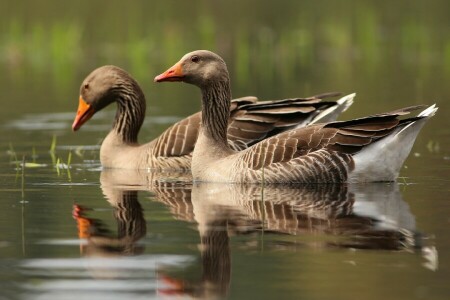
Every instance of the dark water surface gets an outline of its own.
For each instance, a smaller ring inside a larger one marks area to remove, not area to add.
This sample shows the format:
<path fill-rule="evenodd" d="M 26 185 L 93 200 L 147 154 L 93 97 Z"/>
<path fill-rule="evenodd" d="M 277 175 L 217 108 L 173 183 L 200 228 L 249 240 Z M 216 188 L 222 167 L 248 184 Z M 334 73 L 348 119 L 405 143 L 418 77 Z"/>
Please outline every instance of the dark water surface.
<path fill-rule="evenodd" d="M 448 119 L 450 87 L 450 2 L 446 1 L 335 1 L 168 1 L 159 2 L 89 1 L 72 2 L 50 1 L 1 1 L 0 13 L 0 112 L 0 299 L 136 299 L 145 298 L 320 299 L 448 299 L 450 294 L 450 237 L 448 231 L 450 223 L 450 132 Z M 69 129 L 76 112 L 79 84 L 91 70 L 103 64 L 115 64 L 128 70 L 140 83 L 147 97 L 148 115 L 140 136 L 142 142 L 150 140 L 175 121 L 199 109 L 199 92 L 193 87 L 181 84 L 155 85 L 152 77 L 168 68 L 186 52 L 201 48 L 218 51 L 227 61 L 232 79 L 234 96 L 255 95 L 262 99 L 304 96 L 329 91 L 356 92 L 355 104 L 341 116 L 341 120 L 418 104 L 437 104 L 440 110 L 424 127 L 396 183 L 341 186 L 251 187 L 217 184 L 192 184 L 187 174 L 110 171 L 101 170 L 98 153 L 101 141 L 109 129 L 114 115 L 114 107 L 97 114 L 76 134 Z"/>

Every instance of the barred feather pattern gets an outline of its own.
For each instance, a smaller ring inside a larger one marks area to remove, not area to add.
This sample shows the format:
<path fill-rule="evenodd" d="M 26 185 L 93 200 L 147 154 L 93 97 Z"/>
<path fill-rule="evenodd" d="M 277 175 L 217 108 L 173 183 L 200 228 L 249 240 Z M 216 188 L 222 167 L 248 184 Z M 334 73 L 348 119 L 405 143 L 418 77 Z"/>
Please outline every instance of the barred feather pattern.
<path fill-rule="evenodd" d="M 351 155 L 322 149 L 306 155 L 297 157 L 284 162 L 271 163 L 266 166 L 262 165 L 258 168 L 253 169 L 248 167 L 248 162 L 242 159 L 237 161 L 233 168 L 241 168 L 242 172 L 235 172 L 231 180 L 233 182 L 246 183 L 244 182 L 261 183 L 329 183 L 346 182 L 349 173 L 353 168 L 353 160 Z"/>
<path fill-rule="evenodd" d="M 307 215 L 311 218 L 327 220 L 351 214 L 354 201 L 354 195 L 348 192 L 345 186 L 339 185 L 326 185 L 280 186 L 266 186 L 261 195 L 261 187 L 254 185 L 234 185 L 226 187 L 227 202 L 229 206 L 225 205 L 222 210 L 223 214 L 216 216 L 221 219 L 226 219 L 235 226 L 243 225 L 243 221 L 236 221 L 244 216 L 235 209 L 245 211 L 245 218 L 249 220 L 266 220 L 265 228 L 275 231 L 293 234 L 301 227 L 306 226 L 297 220 L 299 215 Z M 181 187 L 170 183 L 159 183 L 151 189 L 156 194 L 156 200 L 165 204 L 178 219 L 191 222 L 195 222 L 195 215 L 191 196 L 192 186 L 186 186 Z M 244 227 L 248 230 L 252 222 L 244 221 L 249 223 Z M 261 201 L 262 194 L 266 201 Z M 241 231 L 243 230 L 235 227 L 235 230 Z M 199 190 L 195 186 L 194 191 Z M 201 199 L 197 204 L 200 205 Z M 228 212 L 231 208 L 232 212 Z"/>
<path fill-rule="evenodd" d="M 130 143 L 132 144 L 137 143 L 138 133 L 144 121 L 146 108 L 145 97 L 137 82 L 133 79 L 125 72 L 118 71 L 121 75 L 117 77 L 117 80 L 111 89 L 112 94 L 116 95 L 117 109 L 115 119 L 113 123 L 113 129 L 117 134 L 122 139 L 124 143 Z"/>
<path fill-rule="evenodd" d="M 191 166 L 192 153 L 197 139 L 201 118 L 201 113 L 197 113 L 176 123 L 163 132 L 160 136 L 150 143 L 146 151 L 146 156 L 145 163 L 149 168 L 157 170 L 167 169 L 176 170 L 188 170 Z"/>
<path fill-rule="evenodd" d="M 172 183 L 160 182 L 153 186 L 152 189 L 156 196 L 155 199 L 160 202 L 165 204 L 169 208 L 171 212 L 175 217 L 177 219 L 185 221 L 193 222 L 195 217 L 191 200 L 191 186 L 182 186 L 184 187 L 177 186 Z"/>
<path fill-rule="evenodd" d="M 346 182 L 349 174 L 355 167 L 353 155 L 368 146 L 416 121 L 417 117 L 401 120 L 397 118 L 421 107 L 415 106 L 383 114 L 375 115 L 351 121 L 312 125 L 302 129 L 288 131 L 265 140 L 248 149 L 233 155 L 229 158 L 233 163 L 232 169 L 241 171 L 230 173 L 229 182 L 251 182 L 255 183 L 264 181 L 270 183 L 290 183 L 294 182 L 307 183 L 319 183 Z"/>
<path fill-rule="evenodd" d="M 137 191 L 121 191 L 122 195 L 121 199 L 117 202 L 116 209 L 114 213 L 116 220 L 117 218 L 118 232 L 118 238 L 130 239 L 128 241 L 136 241 L 145 236 L 146 232 L 146 224 L 143 213 L 143 210 L 138 200 Z"/>
<path fill-rule="evenodd" d="M 355 213 L 355 203 L 359 201 L 362 206 L 367 200 L 367 193 L 359 200 L 360 194 L 351 186 L 334 184 L 312 185 L 267 185 L 263 187 L 256 185 L 228 185 L 209 183 L 199 183 L 192 186 L 179 186 L 169 183 L 162 183 L 152 188 L 156 195 L 156 200 L 165 204 L 176 218 L 185 221 L 198 223 L 199 227 L 205 229 L 199 233 L 207 236 L 211 231 L 222 231 L 225 227 L 229 233 L 245 234 L 261 231 L 288 234 L 300 234 L 306 232 L 319 232 L 335 235 L 348 235 L 352 240 L 345 240 L 331 246 L 386 249 L 402 249 L 414 247 L 418 241 L 406 242 L 407 237 L 415 234 L 413 226 L 406 221 L 411 214 L 407 211 L 401 211 L 392 214 L 401 216 L 397 228 L 387 228 L 379 227 L 379 222 L 383 221 L 383 215 L 379 215 L 379 220 L 368 212 L 360 214 Z M 369 196 L 375 199 L 379 198 L 399 209 L 409 208 L 402 199 L 397 186 L 393 185 L 379 185 L 369 186 Z M 386 204 L 380 203 L 381 208 Z"/>
<path fill-rule="evenodd" d="M 227 138 L 227 132 L 228 122 L 230 115 L 230 106 L 231 92 L 229 79 L 226 81 L 215 81 L 213 82 L 202 90 L 202 125 L 205 129 L 205 132 L 211 136 L 216 142 L 224 145 L 228 145 Z M 225 101 L 215 101 L 215 99 L 228 99 Z"/>
<path fill-rule="evenodd" d="M 337 138 L 337 131 L 332 129 L 323 129 L 323 125 L 308 126 L 300 135 L 298 131 L 289 131 L 258 143 L 253 147 L 238 154 L 236 161 L 233 167 L 244 171 L 234 175 L 233 182 L 262 182 L 263 178 L 266 183 L 290 183 L 294 182 L 309 183 L 318 183 L 345 182 L 349 171 L 353 169 L 353 161 L 350 153 L 342 153 L 325 148 L 328 146 L 333 146 L 334 142 Z"/>

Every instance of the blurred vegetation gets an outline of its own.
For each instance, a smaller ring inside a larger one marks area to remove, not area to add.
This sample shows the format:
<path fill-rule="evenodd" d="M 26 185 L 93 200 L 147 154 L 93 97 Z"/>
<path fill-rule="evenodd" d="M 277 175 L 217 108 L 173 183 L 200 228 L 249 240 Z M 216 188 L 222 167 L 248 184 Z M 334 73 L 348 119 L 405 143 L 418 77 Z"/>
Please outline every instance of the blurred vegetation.
<path fill-rule="evenodd" d="M 199 106 L 195 89 L 173 85 L 153 85 L 153 77 L 174 64 L 186 52 L 201 48 L 215 51 L 222 55 L 228 63 L 233 83 L 233 96 L 254 95 L 266 99 L 309 95 L 327 91 L 358 92 L 358 101 L 364 101 L 364 105 L 352 107 L 351 116 L 418 103 L 430 103 L 444 99 L 450 92 L 450 88 L 444 83 L 450 75 L 450 2 L 445 0 L 419 1 L 326 0 L 310 1 L 284 0 L 277 1 L 197 0 L 185 2 L 170 0 L 158 2 L 141 0 L 130 3 L 116 0 L 108 1 L 18 1 L 5 0 L 0 5 L 0 86 L 3 92 L 0 102 L 16 99 L 15 107 L 6 107 L 2 114 L 28 111 L 43 112 L 74 110 L 79 85 L 83 78 L 95 68 L 105 64 L 117 65 L 129 71 L 141 84 L 151 106 L 150 113 L 184 116 L 197 110 Z"/>
<path fill-rule="evenodd" d="M 416 68 L 417 75 L 424 76 L 436 67 L 442 65 L 446 76 L 450 75 L 450 41 L 449 22 L 450 1 L 286 1 L 211 1 L 203 0 L 183 2 L 170 0 L 161 2 L 137 1 L 131 3 L 120 1 L 87 1 L 63 2 L 54 0 L 50 1 L 3 1 L 0 23 L 3 29 L 0 38 L 0 65 L 14 81 L 28 81 L 30 74 L 43 81 L 48 75 L 57 86 L 63 89 L 79 78 L 77 74 L 85 74 L 98 65 L 110 63 L 120 65 L 142 80 L 150 82 L 154 75 L 171 65 L 185 52 L 198 48 L 207 48 L 221 53 L 228 61 L 237 86 L 247 86 L 253 78 L 258 77 L 259 84 L 283 83 L 302 74 L 311 74 L 341 80 L 343 75 L 358 71 L 375 77 L 380 68 Z M 331 62 L 333 70 L 311 71 Z"/>

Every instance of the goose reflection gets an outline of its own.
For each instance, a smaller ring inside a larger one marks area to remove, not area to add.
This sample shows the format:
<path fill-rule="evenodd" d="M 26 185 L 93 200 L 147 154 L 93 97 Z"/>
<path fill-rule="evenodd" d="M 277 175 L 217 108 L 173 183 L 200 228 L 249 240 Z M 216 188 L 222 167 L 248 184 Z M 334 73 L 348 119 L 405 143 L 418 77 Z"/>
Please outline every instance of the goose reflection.
<path fill-rule="evenodd" d="M 331 243 L 325 242 L 324 246 L 332 246 L 371 249 L 400 250 L 420 248 L 420 234 L 415 231 L 415 217 L 411 214 L 408 204 L 403 201 L 397 184 L 337 185 L 281 186 L 231 185 L 227 184 L 199 183 L 193 185 L 191 198 L 185 186 L 184 188 L 166 186 L 163 193 L 161 188 L 157 200 L 166 204 L 179 219 L 198 223 L 199 236 L 204 236 L 208 231 L 221 229 L 224 223 L 229 234 L 245 234 L 261 232 L 296 235 L 304 233 L 323 234 L 346 237 L 352 239 Z M 223 224 L 218 227 L 213 224 Z"/>
<path fill-rule="evenodd" d="M 146 235 L 146 222 L 143 215 L 143 210 L 138 200 L 138 192 L 104 187 L 102 186 L 103 192 L 108 201 L 114 209 L 114 218 L 117 223 L 117 234 L 109 230 L 100 219 L 87 217 L 88 208 L 77 204 L 74 204 L 73 215 L 77 222 L 79 238 L 86 242 L 79 246 L 81 253 L 86 256 L 111 257 L 111 256 L 134 255 L 142 253 L 144 249 L 142 245 L 136 245 L 136 242 Z"/>
<path fill-rule="evenodd" d="M 76 220 L 78 228 L 78 236 L 86 242 L 80 245 L 80 250 L 83 255 L 92 257 L 93 256 L 104 257 L 130 255 L 136 255 L 141 253 L 145 250 L 143 245 L 138 245 L 137 242 L 146 235 L 146 220 L 144 219 L 143 210 L 138 200 L 138 190 L 161 192 L 158 188 L 159 183 L 162 179 L 166 181 L 176 177 L 178 183 L 182 180 L 185 182 L 190 182 L 191 178 L 189 174 L 185 173 L 173 173 L 167 172 L 155 173 L 151 173 L 141 170 L 135 171 L 107 169 L 101 172 L 100 181 L 102 192 L 105 198 L 114 210 L 113 216 L 117 224 L 117 234 L 107 228 L 104 222 L 97 218 L 88 217 L 89 208 L 75 203 L 73 210 L 73 216 Z"/>
<path fill-rule="evenodd" d="M 416 231 L 415 220 L 407 204 L 402 198 L 397 184 L 343 185 L 277 186 L 234 185 L 206 183 L 195 183 L 190 194 L 189 187 L 180 187 L 168 185 L 160 186 L 157 200 L 166 204 L 178 219 L 196 223 L 200 237 L 200 246 L 202 270 L 202 279 L 196 282 L 178 279 L 165 273 L 164 280 L 168 287 L 160 292 L 170 294 L 188 294 L 197 298 L 207 299 L 227 295 L 231 278 L 231 266 L 230 235 L 253 234 L 258 238 L 248 238 L 250 247 L 260 247 L 260 233 L 298 235 L 322 234 L 328 237 L 302 243 L 304 247 L 324 248 L 337 247 L 341 248 L 415 251 L 421 249 L 421 235 Z M 299 244 L 298 239 L 290 245 L 285 241 L 274 241 L 268 247 L 298 248 Z"/>
<path fill-rule="evenodd" d="M 415 219 L 400 193 L 398 184 L 332 185 L 286 186 L 233 185 L 227 184 L 199 183 L 191 184 L 190 174 L 154 174 L 143 171 L 121 170 L 103 170 L 100 177 L 103 194 L 114 210 L 114 216 L 118 225 L 118 235 L 112 235 L 98 219 L 87 218 L 83 207 L 77 206 L 74 211 L 79 228 L 79 235 L 87 241 L 82 246 L 83 256 L 106 256 L 137 255 L 145 250 L 138 242 L 147 232 L 142 208 L 138 200 L 138 190 L 148 191 L 153 194 L 152 199 L 162 203 L 170 210 L 174 218 L 195 224 L 200 237 L 199 248 L 200 252 L 201 278 L 196 280 L 175 274 L 171 268 L 159 267 L 157 276 L 164 284 L 158 290 L 160 294 L 177 295 L 182 294 L 205 299 L 227 296 L 232 272 L 230 236 L 246 234 L 248 242 L 245 247 L 261 247 L 261 233 L 275 235 L 297 235 L 296 239 L 271 239 L 264 247 L 276 247 L 288 250 L 300 247 L 327 248 L 339 248 L 418 251 L 423 248 L 421 235 L 416 229 Z M 311 242 L 311 236 L 320 236 Z M 302 240 L 302 235 L 309 237 Z"/>

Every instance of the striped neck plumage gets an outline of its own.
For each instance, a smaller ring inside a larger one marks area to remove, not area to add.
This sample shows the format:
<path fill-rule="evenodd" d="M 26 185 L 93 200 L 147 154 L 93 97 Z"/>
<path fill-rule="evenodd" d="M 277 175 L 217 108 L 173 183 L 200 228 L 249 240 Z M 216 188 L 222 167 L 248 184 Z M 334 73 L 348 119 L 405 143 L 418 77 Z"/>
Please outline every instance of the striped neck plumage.
<path fill-rule="evenodd" d="M 206 134 L 216 141 L 218 143 L 227 145 L 227 130 L 230 113 L 231 90 L 229 80 L 222 80 L 224 81 L 215 82 L 210 84 L 206 87 L 202 88 L 202 125 Z"/>
<path fill-rule="evenodd" d="M 137 142 L 138 133 L 144 121 L 146 108 L 145 97 L 142 91 L 137 84 L 130 83 L 126 84 L 122 84 L 116 88 L 117 94 L 117 110 L 115 119 L 113 125 L 113 130 L 122 140 L 125 143 L 133 144 Z"/>
<path fill-rule="evenodd" d="M 146 222 L 143 215 L 143 210 L 138 200 L 137 191 L 123 191 L 122 198 L 117 201 L 114 214 L 118 224 L 118 237 L 123 239 L 127 238 L 131 241 L 136 241 L 144 236 L 146 232 Z M 129 244 L 132 246 L 132 243 Z"/>

